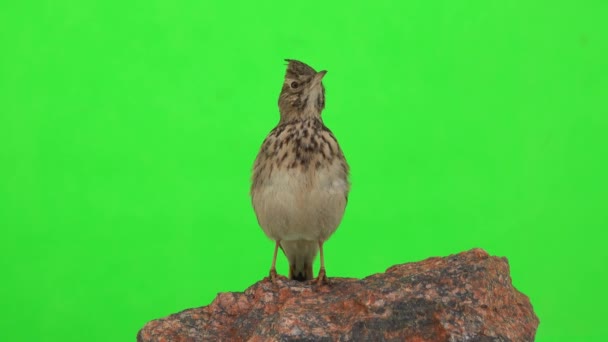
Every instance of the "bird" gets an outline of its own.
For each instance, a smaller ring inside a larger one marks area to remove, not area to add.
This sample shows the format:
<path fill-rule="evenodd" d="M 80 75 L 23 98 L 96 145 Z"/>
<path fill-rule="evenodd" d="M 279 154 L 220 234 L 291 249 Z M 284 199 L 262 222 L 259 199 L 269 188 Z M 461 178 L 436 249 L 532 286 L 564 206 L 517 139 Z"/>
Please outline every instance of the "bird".
<path fill-rule="evenodd" d="M 273 282 L 277 279 L 276 264 L 278 249 L 282 250 L 289 263 L 289 279 L 304 281 L 313 280 L 313 262 L 318 252 L 320 259 L 320 270 L 315 280 L 319 285 L 328 283 L 324 262 L 323 245 L 337 229 L 344 215 L 350 189 L 349 166 L 334 134 L 324 125 L 321 114 L 325 106 L 325 89 L 322 82 L 327 70 L 316 72 L 312 67 L 298 60 L 286 59 L 287 68 L 278 102 L 280 118 L 277 126 L 272 129 L 263 142 L 253 165 L 250 193 L 253 207 L 259 224 L 266 236 L 275 241 L 274 253 L 269 274 Z"/>

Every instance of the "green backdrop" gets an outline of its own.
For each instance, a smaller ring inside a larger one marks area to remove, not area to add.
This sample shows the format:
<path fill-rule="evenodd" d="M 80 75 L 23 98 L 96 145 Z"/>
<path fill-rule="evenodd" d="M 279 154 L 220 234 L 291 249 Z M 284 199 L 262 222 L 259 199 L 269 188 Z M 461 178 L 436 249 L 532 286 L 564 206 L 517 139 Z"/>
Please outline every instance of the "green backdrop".
<path fill-rule="evenodd" d="M 278 121 L 277 101 L 285 69 L 284 58 L 295 58 L 329 71 L 325 79 L 327 102 L 324 120 L 337 136 L 352 168 L 352 191 L 343 224 L 325 247 L 328 276 L 359 277 L 383 271 L 391 265 L 483 247 L 492 254 L 509 257 L 514 285 L 529 296 L 541 321 L 537 341 L 604 341 L 608 252 L 606 247 L 608 150 L 608 3 L 604 1 L 436 1 L 308 2 L 102 1 L 52 1 L 5 1 L 0 4 L 0 247 L 0 341 L 132 341 L 145 322 L 187 308 L 207 305 L 219 291 L 240 291 L 268 274 L 273 246 L 257 225 L 248 195 L 251 166 L 262 140 Z M 288 269 L 283 257 L 277 266 L 284 275 Z"/>

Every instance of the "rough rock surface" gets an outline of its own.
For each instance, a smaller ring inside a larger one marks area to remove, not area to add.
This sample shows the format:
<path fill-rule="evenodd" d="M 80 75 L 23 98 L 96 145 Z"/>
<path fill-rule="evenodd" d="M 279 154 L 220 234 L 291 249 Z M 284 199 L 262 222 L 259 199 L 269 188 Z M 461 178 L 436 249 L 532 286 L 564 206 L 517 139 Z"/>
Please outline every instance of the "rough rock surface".
<path fill-rule="evenodd" d="M 186 310 L 148 323 L 138 332 L 137 341 L 381 341 L 533 341 L 539 322 L 527 297 L 512 287 L 507 258 L 492 257 L 479 248 L 443 258 L 431 258 L 424 261 L 393 266 L 384 273 L 372 275 L 364 279 L 330 278 L 330 284 L 319 287 L 315 284 L 292 281 L 282 278 L 273 283 L 265 279 L 251 286 L 243 293 L 220 293 L 209 306 Z"/>

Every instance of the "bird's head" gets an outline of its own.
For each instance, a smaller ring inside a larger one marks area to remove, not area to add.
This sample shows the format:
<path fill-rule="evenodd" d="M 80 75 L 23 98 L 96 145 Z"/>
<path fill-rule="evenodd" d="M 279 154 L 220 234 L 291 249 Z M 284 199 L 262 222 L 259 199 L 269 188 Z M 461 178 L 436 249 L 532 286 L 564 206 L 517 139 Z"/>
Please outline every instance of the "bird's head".
<path fill-rule="evenodd" d="M 287 59 L 288 65 L 283 85 L 278 103 L 282 122 L 286 122 L 296 119 L 314 117 L 320 117 L 322 111 L 325 105 L 325 91 L 322 82 L 322 78 L 327 74 L 325 70 L 318 72 L 306 64 L 296 60 Z"/>

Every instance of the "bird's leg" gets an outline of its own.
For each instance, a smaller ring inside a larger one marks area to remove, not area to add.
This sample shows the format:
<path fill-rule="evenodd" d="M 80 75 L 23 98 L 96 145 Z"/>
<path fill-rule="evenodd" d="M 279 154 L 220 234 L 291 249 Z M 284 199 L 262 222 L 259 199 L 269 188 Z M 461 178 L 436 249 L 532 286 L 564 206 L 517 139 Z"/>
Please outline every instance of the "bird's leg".
<path fill-rule="evenodd" d="M 276 267 L 276 263 L 277 255 L 280 244 L 280 240 L 277 240 L 275 246 L 273 258 L 269 274 L 271 281 L 273 282 L 276 280 L 277 276 Z"/>
<path fill-rule="evenodd" d="M 316 280 L 317 285 L 322 285 L 328 283 L 328 278 L 327 280 L 324 262 L 323 245 L 324 242 L 321 240 L 318 241 L 320 256 L 320 268 L 318 276 Z"/>

